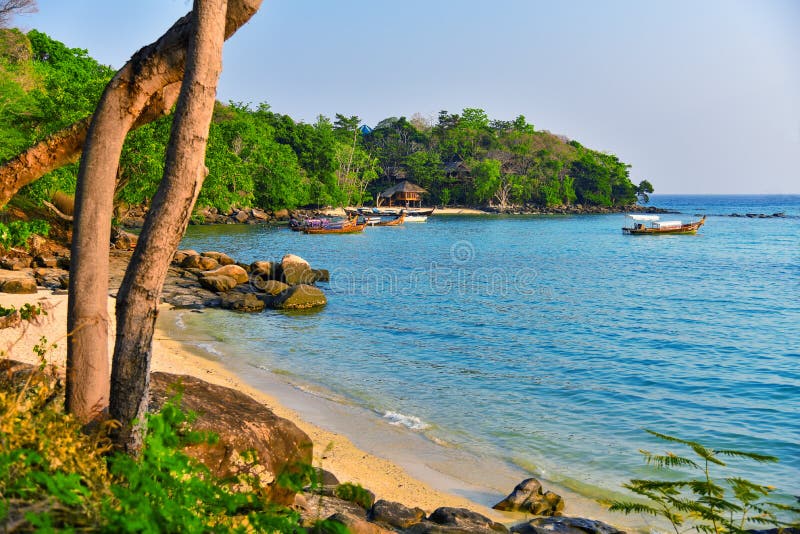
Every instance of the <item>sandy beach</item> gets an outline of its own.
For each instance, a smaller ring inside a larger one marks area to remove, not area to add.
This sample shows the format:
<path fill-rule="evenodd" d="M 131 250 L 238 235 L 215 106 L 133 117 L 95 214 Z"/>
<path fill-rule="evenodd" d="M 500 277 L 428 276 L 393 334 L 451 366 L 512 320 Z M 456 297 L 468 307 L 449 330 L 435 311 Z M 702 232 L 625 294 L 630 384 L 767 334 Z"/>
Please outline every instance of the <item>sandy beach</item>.
<path fill-rule="evenodd" d="M 419 507 L 429 512 L 440 506 L 466 507 L 501 521 L 508 521 L 514 517 L 499 513 L 460 496 L 438 491 L 427 484 L 414 478 L 396 464 L 360 450 L 345 436 L 326 430 L 302 420 L 296 412 L 281 405 L 275 397 L 253 388 L 219 364 L 195 354 L 181 343 L 170 339 L 159 328 L 154 343 L 152 370 L 194 376 L 210 382 L 232 388 L 246 393 L 265 405 L 278 415 L 293 422 L 312 438 L 314 445 L 314 463 L 335 474 L 339 480 L 359 483 L 373 491 L 377 497 Z M 40 303 L 49 313 L 35 322 L 17 327 L 0 330 L 0 350 L 9 358 L 30 363 L 38 362 L 32 348 L 45 336 L 50 347 L 47 353 L 48 361 L 64 369 L 66 362 L 66 330 L 67 298 L 66 294 L 56 295 L 41 289 L 37 295 L 23 295 L 1 294 L 0 304 L 19 308 L 26 303 Z M 108 306 L 111 323 L 110 354 L 113 347 L 114 317 L 115 299 L 109 297 Z"/>

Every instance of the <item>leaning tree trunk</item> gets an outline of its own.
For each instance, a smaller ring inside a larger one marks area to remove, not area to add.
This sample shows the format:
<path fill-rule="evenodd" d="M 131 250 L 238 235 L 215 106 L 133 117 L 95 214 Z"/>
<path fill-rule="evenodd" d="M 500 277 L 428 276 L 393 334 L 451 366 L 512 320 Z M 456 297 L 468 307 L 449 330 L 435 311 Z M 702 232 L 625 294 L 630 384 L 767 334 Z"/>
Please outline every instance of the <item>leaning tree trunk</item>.
<path fill-rule="evenodd" d="M 143 112 L 135 119 L 134 127 L 141 126 L 169 113 L 175 103 L 184 68 L 186 49 L 191 31 L 189 15 L 178 20 L 159 40 L 139 50 L 118 73 L 126 72 L 128 77 L 126 87 L 149 92 L 144 94 L 148 100 Z M 22 187 L 38 179 L 49 172 L 78 160 L 83 149 L 92 117 L 86 117 L 51 135 L 0 166 L 0 207 L 4 206 Z M 229 0 L 226 19 L 225 35 L 226 39 L 251 18 L 258 9 L 262 0 Z M 172 81 L 152 92 L 153 81 L 161 83 L 168 79 Z M 159 64 L 159 69 L 138 67 Z"/>
<path fill-rule="evenodd" d="M 185 76 L 181 88 L 166 156 L 164 174 L 147 216 L 134 253 L 118 293 L 117 316 L 117 333 L 111 381 L 112 391 L 110 415 L 123 424 L 117 442 L 130 451 L 138 450 L 140 443 L 140 426 L 132 424 L 144 415 L 147 401 L 152 343 L 159 298 L 170 262 L 184 233 L 205 175 L 205 153 L 216 94 L 216 88 L 222 65 L 226 0 L 195 0 L 193 12 L 195 31 L 189 43 Z"/>
<path fill-rule="evenodd" d="M 150 116 L 144 111 L 153 107 L 153 99 L 171 85 L 182 81 L 186 56 L 186 46 L 193 31 L 191 14 L 182 18 L 160 39 L 136 53 L 109 83 L 91 120 L 80 165 L 76 195 L 68 312 L 68 345 L 66 407 L 83 422 L 89 422 L 107 410 L 110 392 L 108 365 L 108 321 L 107 306 L 108 280 L 108 250 L 115 178 L 122 147 L 126 135 L 139 118 Z M 231 35 L 257 11 L 262 0 L 230 0 L 224 32 L 225 37 Z"/>

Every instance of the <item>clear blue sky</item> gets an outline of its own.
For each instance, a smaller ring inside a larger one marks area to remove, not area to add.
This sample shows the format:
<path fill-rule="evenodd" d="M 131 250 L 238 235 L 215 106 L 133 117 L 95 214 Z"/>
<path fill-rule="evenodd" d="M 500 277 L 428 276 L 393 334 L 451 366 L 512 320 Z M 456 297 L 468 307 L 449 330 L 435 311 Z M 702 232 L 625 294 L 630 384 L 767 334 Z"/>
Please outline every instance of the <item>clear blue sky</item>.
<path fill-rule="evenodd" d="M 660 193 L 800 193 L 800 0 L 573 0 L 569 1 L 505 0 L 345 0 L 265 0 L 260 12 L 227 42 L 218 99 L 270 104 L 274 110 L 311 123 L 319 113 L 357 115 L 371 125 L 386 117 L 420 113 L 434 118 L 440 109 L 458 113 L 464 107 L 483 107 L 492 118 L 510 119 L 522 113 L 538 128 L 564 134 L 590 147 L 612 152 L 631 165 L 634 182 L 647 177 Z M 87 48 L 99 61 L 119 68 L 136 49 L 153 41 L 192 6 L 187 0 L 39 0 L 39 13 L 15 20 L 22 29 L 38 28 L 73 47 Z"/>

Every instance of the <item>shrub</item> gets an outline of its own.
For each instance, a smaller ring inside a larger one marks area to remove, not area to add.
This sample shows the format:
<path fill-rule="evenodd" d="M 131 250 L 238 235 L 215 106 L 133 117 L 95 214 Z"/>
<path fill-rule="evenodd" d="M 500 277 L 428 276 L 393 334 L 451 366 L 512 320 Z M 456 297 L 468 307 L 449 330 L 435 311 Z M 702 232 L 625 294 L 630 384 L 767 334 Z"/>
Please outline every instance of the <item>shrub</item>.
<path fill-rule="evenodd" d="M 778 527 L 791 526 L 777 516 L 800 513 L 800 508 L 770 500 L 770 495 L 775 491 L 774 487 L 757 484 L 740 477 L 728 477 L 721 481 L 712 478 L 711 467 L 725 468 L 726 464 L 721 457 L 732 457 L 752 460 L 758 462 L 778 462 L 777 457 L 729 449 L 712 449 L 702 444 L 647 430 L 659 439 L 687 447 L 694 453 L 695 459 L 668 452 L 663 455 L 657 455 L 645 450 L 641 451 L 647 464 L 668 472 L 665 480 L 634 479 L 623 485 L 635 494 L 645 498 L 647 502 L 627 501 L 613 501 L 609 509 L 627 514 L 639 513 L 662 517 L 668 520 L 676 534 L 691 530 L 704 533 L 744 534 L 751 525 Z M 691 477 L 680 471 L 687 469 L 700 475 L 696 477 Z M 680 530 L 688 522 L 688 528 Z"/>
<path fill-rule="evenodd" d="M 374 495 L 359 484 L 355 484 L 348 482 L 337 485 L 334 491 L 335 496 L 341 499 L 352 502 L 367 510 L 371 508 L 374 503 Z"/>
<path fill-rule="evenodd" d="M 0 223 L 0 248 L 8 250 L 13 247 L 29 249 L 28 240 L 35 234 L 46 236 L 49 234 L 50 226 L 45 220 L 32 220 L 30 221 L 14 221 L 7 224 Z"/>

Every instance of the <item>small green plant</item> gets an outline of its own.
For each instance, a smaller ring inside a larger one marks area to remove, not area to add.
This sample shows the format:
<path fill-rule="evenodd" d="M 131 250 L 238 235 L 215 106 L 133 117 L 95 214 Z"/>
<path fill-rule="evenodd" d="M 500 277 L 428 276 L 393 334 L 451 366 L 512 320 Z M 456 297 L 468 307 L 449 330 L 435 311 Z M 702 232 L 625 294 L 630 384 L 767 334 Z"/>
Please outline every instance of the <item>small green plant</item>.
<path fill-rule="evenodd" d="M 48 315 L 47 309 L 46 309 L 40 304 L 35 304 L 25 303 L 18 311 L 13 305 L 7 308 L 0 305 L 0 317 L 6 317 L 18 312 L 20 319 L 31 322 L 37 322 L 40 317 Z"/>
<path fill-rule="evenodd" d="M 334 491 L 335 496 L 341 499 L 352 502 L 367 510 L 371 508 L 374 503 L 374 496 L 359 484 L 355 484 L 348 482 L 337 485 Z"/>
<path fill-rule="evenodd" d="M 45 220 L 32 220 L 30 221 L 13 221 L 7 224 L 0 222 L 0 248 L 7 250 L 14 247 L 28 250 L 29 246 L 29 239 L 35 234 L 46 236 L 49 234 L 50 226 Z"/>
<path fill-rule="evenodd" d="M 647 430 L 647 432 L 662 440 L 684 446 L 692 450 L 696 458 L 677 455 L 671 452 L 658 455 L 645 450 L 641 451 L 646 463 L 669 473 L 668 480 L 655 480 L 633 479 L 623 486 L 648 502 L 630 501 L 615 501 L 610 504 L 610 510 L 629 514 L 638 513 L 664 517 L 672 526 L 675 534 L 691 531 L 714 534 L 744 534 L 751 525 L 764 525 L 772 527 L 797 526 L 788 524 L 777 518 L 779 514 L 800 514 L 800 508 L 769 500 L 770 495 L 775 491 L 774 487 L 757 484 L 740 477 L 728 477 L 721 481 L 712 478 L 711 467 L 725 468 L 726 464 L 721 457 L 732 457 L 752 460 L 758 462 L 778 462 L 777 457 L 729 449 L 713 449 L 698 443 Z M 700 474 L 695 477 L 685 475 L 685 469 Z"/>

